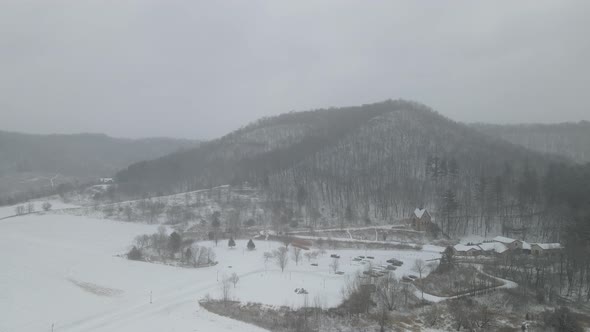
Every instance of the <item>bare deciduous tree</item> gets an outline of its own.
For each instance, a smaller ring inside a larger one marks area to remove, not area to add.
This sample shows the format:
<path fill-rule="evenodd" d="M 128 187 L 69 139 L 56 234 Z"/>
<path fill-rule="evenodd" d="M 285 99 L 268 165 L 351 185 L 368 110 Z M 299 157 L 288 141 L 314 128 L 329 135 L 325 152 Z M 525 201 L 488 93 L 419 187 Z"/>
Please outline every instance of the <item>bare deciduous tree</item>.
<path fill-rule="evenodd" d="M 380 328 L 379 332 L 386 332 L 385 328 L 391 324 L 392 320 L 392 318 L 389 311 L 386 307 L 379 307 L 376 313 L 372 314 L 372 318 L 378 323 Z"/>
<path fill-rule="evenodd" d="M 222 300 L 225 304 L 231 300 L 231 285 L 232 283 L 230 279 L 224 276 L 223 277 L 220 285 Z"/>
<path fill-rule="evenodd" d="M 376 289 L 377 297 L 382 306 L 383 306 L 389 310 L 396 310 L 400 302 L 401 296 L 401 287 L 400 282 L 392 275 L 388 276 L 380 279 L 377 285 Z"/>
<path fill-rule="evenodd" d="M 286 247 L 279 247 L 278 249 L 274 251 L 273 256 L 278 266 L 280 267 L 282 272 L 283 272 L 286 267 L 288 263 L 288 251 Z"/>
<path fill-rule="evenodd" d="M 422 295 L 422 299 L 424 299 L 423 281 L 422 278 L 423 273 L 425 273 L 427 269 L 427 267 L 424 261 L 420 259 L 414 260 L 414 264 L 412 269 L 419 274 L 419 277 L 420 287 Z"/>
<path fill-rule="evenodd" d="M 301 258 L 301 255 L 302 249 L 296 247 L 292 247 L 292 258 L 295 262 L 297 266 Z"/>
<path fill-rule="evenodd" d="M 329 266 L 332 272 L 335 273 L 338 271 L 339 267 L 339 259 L 337 258 L 333 258 L 332 261 Z"/>
<path fill-rule="evenodd" d="M 35 207 L 34 203 L 31 202 L 27 204 L 27 213 L 33 213 L 35 211 Z"/>
<path fill-rule="evenodd" d="M 234 286 L 235 289 L 236 285 L 238 282 L 240 278 L 239 277 L 237 274 L 237 273 L 234 272 L 229 278 L 230 281 Z"/>

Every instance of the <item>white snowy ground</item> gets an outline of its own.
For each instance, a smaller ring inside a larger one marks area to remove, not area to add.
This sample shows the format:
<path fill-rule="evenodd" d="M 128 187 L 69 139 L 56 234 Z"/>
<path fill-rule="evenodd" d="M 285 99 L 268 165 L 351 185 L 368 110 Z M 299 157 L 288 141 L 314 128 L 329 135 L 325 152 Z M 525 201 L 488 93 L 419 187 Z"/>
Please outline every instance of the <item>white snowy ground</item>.
<path fill-rule="evenodd" d="M 341 298 L 341 291 L 347 277 L 364 266 L 351 260 L 356 255 L 374 256 L 376 266 L 393 256 L 406 263 L 395 273 L 399 277 L 409 272 L 415 258 L 429 259 L 440 257 L 436 250 L 416 251 L 382 251 L 346 250 L 330 251 L 317 261 L 318 267 L 311 266 L 304 257 L 297 267 L 292 260 L 283 274 L 272 261 L 265 265 L 262 254 L 281 245 L 273 242 L 256 241 L 257 249 L 253 251 L 244 250 L 246 241 L 237 241 L 237 248 L 228 250 L 226 241 L 220 242 L 215 250 L 220 265 L 198 269 L 189 269 L 127 260 L 114 255 L 125 252 L 136 235 L 155 232 L 155 226 L 49 214 L 21 216 L 0 221 L 0 331 L 50 331 L 53 323 L 55 331 L 241 331 L 264 331 L 257 327 L 212 314 L 199 307 L 197 301 L 208 295 L 217 299 L 220 295 L 219 279 L 234 272 L 241 276 L 231 295 L 242 302 L 259 302 L 271 305 L 301 305 L 306 297 L 294 293 L 294 288 L 303 287 L 309 291 L 308 299 L 311 304 L 316 296 L 327 306 L 337 305 Z M 343 277 L 329 273 L 330 253 L 341 254 L 340 270 L 346 273 Z M 153 303 L 149 304 L 150 290 L 153 295 Z M 206 242 L 201 245 L 215 246 Z"/>

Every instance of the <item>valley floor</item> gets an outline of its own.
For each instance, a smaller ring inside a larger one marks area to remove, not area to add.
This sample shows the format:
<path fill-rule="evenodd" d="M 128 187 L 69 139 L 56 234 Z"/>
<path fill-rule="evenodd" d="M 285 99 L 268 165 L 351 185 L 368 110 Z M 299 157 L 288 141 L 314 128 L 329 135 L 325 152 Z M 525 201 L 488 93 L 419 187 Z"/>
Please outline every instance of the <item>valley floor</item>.
<path fill-rule="evenodd" d="M 246 241 L 237 241 L 236 249 L 229 249 L 226 242 L 220 241 L 217 247 L 211 242 L 199 243 L 214 248 L 219 265 L 196 269 L 131 261 L 118 256 L 128 251 L 134 236 L 155 232 L 157 226 L 95 219 L 85 217 L 48 214 L 23 216 L 2 220 L 0 224 L 0 309 L 3 318 L 0 322 L 0 331 L 45 331 L 82 331 L 264 331 L 260 328 L 210 313 L 199 306 L 198 301 L 206 297 L 221 298 L 220 280 L 234 272 L 241 277 L 236 287 L 231 289 L 231 297 L 242 302 L 258 302 L 268 305 L 298 307 L 317 298 L 326 307 L 337 306 L 341 300 L 341 290 L 356 271 L 365 269 L 365 265 L 351 259 L 359 255 L 374 256 L 373 264 L 377 266 L 394 257 L 406 263 L 395 272 L 398 277 L 408 274 L 415 259 L 429 260 L 440 256 L 435 250 L 333 250 L 311 262 L 302 257 L 298 265 L 291 260 L 285 271 L 281 272 L 273 261 L 264 263 L 263 253 L 280 247 L 280 243 L 260 240 L 255 242 L 258 247 L 253 251 L 246 250 Z M 332 274 L 329 266 L 333 252 L 341 256 L 339 269 L 344 275 Z M 294 288 L 305 288 L 310 294 L 306 297 L 294 292 Z"/>

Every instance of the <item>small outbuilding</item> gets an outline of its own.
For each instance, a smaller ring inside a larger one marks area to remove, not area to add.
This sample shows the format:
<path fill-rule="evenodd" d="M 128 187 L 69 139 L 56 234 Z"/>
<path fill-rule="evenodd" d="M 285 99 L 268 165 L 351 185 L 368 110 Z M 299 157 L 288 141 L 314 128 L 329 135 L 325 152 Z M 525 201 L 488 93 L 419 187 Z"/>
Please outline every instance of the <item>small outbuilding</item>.
<path fill-rule="evenodd" d="M 531 245 L 531 253 L 536 256 L 551 256 L 560 254 L 560 253 L 563 248 L 560 243 L 534 243 L 532 244 Z"/>

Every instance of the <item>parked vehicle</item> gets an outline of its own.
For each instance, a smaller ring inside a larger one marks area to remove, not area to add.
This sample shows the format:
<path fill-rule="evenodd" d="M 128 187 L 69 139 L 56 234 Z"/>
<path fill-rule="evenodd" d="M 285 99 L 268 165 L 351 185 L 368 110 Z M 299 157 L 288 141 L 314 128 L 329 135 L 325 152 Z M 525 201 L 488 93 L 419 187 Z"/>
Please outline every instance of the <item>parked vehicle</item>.
<path fill-rule="evenodd" d="M 398 267 L 403 265 L 403 262 L 397 259 L 393 258 L 386 261 L 386 262 Z"/>

